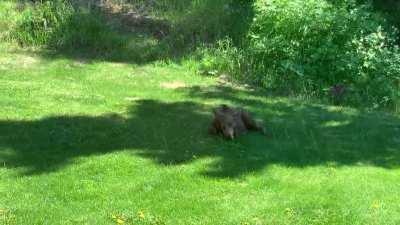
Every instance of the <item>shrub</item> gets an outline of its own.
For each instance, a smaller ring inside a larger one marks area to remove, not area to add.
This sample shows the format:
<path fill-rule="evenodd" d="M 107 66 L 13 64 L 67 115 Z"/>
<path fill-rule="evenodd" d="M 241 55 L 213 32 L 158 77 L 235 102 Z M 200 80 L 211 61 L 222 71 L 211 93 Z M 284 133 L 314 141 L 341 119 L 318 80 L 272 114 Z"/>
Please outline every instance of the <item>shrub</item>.
<path fill-rule="evenodd" d="M 230 50 L 236 53 L 231 61 L 235 63 L 234 74 L 236 78 L 272 89 L 288 91 L 294 94 L 303 94 L 316 95 L 321 97 L 326 94 L 330 86 L 340 83 L 348 87 L 351 95 L 351 101 L 376 106 L 389 106 L 399 101 L 399 95 L 400 53 L 396 43 L 397 30 L 388 26 L 385 20 L 378 14 L 373 12 L 368 4 L 358 5 L 356 1 L 346 0 L 331 1 L 309 0 L 268 0 L 256 2 L 255 7 L 256 13 L 245 43 L 238 49 Z"/>

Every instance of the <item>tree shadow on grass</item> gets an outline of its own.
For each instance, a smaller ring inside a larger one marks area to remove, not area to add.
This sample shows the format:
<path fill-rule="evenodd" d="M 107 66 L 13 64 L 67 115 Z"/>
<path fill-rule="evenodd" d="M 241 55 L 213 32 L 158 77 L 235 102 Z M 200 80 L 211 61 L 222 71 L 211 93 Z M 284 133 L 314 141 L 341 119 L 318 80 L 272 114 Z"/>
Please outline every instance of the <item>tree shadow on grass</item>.
<path fill-rule="evenodd" d="M 234 178 L 261 171 L 270 165 L 279 165 L 295 167 L 326 165 L 344 166 L 369 165 L 387 168 L 398 168 L 400 161 L 400 121 L 397 117 L 376 113 L 343 112 L 326 106 L 289 103 L 284 101 L 268 102 L 255 100 L 247 107 L 260 118 L 265 120 L 271 135 L 265 136 L 255 133 L 250 133 L 232 141 L 226 141 L 219 137 L 209 136 L 206 130 L 211 119 L 210 106 L 193 102 L 178 102 L 168 103 L 151 100 L 140 100 L 130 107 L 128 118 L 117 115 L 87 116 L 55 116 L 32 121 L 24 121 L 0 120 L 0 162 L 8 168 L 23 168 L 25 175 L 41 174 L 57 170 L 73 162 L 75 158 L 121 151 L 129 151 L 138 156 L 150 159 L 161 165 L 190 164 L 194 159 L 211 158 L 215 160 L 202 173 L 208 177 Z M 202 92 L 208 96 L 197 95 L 203 102 L 214 99 L 227 100 L 234 104 L 245 104 L 245 99 L 236 96 L 250 95 L 246 92 L 227 88 L 225 92 L 213 93 Z M 187 88 L 186 93 L 191 93 L 191 88 Z"/>

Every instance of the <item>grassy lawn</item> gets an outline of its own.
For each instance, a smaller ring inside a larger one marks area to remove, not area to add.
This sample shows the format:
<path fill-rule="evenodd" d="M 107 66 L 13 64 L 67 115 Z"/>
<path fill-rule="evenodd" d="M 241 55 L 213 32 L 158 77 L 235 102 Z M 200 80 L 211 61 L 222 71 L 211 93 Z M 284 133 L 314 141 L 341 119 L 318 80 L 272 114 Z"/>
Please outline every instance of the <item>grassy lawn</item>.
<path fill-rule="evenodd" d="M 1 44 L 0 52 L 0 224 L 97 224 L 211 224 L 400 224 L 400 116 L 382 112 L 369 112 L 351 108 L 333 106 L 267 95 L 260 91 L 246 89 L 226 83 L 219 83 L 217 79 L 198 75 L 190 68 L 193 62 L 173 63 L 152 63 L 141 65 L 78 57 L 48 56 L 28 52 Z M 207 135 L 207 128 L 211 118 L 211 109 L 221 103 L 242 106 L 264 120 L 271 135 L 267 137 L 254 133 L 243 136 L 231 142 Z"/>

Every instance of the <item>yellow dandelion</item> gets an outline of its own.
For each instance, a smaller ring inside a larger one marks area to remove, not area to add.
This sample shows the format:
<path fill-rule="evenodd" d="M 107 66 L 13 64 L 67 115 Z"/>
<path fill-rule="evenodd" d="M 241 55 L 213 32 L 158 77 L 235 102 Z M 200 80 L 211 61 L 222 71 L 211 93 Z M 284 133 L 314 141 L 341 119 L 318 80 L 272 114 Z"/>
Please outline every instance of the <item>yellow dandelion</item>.
<path fill-rule="evenodd" d="M 144 219 L 145 217 L 145 215 L 143 211 L 139 211 L 138 214 L 138 216 L 140 219 Z"/>
<path fill-rule="evenodd" d="M 123 219 L 119 218 L 117 218 L 116 222 L 119 224 L 124 224 L 125 222 Z"/>
<path fill-rule="evenodd" d="M 372 204 L 372 208 L 376 209 L 381 207 L 380 206 L 379 202 L 375 202 Z"/>
<path fill-rule="evenodd" d="M 293 216 L 295 214 L 294 209 L 290 208 L 285 208 L 285 211 L 288 216 Z"/>

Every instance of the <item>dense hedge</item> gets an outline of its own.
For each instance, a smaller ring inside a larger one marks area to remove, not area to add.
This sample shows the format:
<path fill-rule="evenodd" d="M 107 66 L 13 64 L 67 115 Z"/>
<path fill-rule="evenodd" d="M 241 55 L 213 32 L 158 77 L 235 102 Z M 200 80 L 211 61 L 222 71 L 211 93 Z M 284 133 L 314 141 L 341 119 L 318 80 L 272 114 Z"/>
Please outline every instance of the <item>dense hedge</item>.
<path fill-rule="evenodd" d="M 393 106 L 399 102 L 400 92 L 400 51 L 396 44 L 398 35 L 397 29 L 391 26 L 379 13 L 375 12 L 370 4 L 363 4 L 350 0 L 325 1 L 321 0 L 268 0 L 256 2 L 255 7 L 255 16 L 246 37 L 246 43 L 238 47 L 228 41 L 220 41 L 219 47 L 214 53 L 214 59 L 208 57 L 204 61 L 205 67 L 214 67 L 221 70 L 227 70 L 237 79 L 288 93 L 313 95 L 321 97 L 330 95 L 330 87 L 339 84 L 347 89 L 343 101 L 374 106 Z"/>

